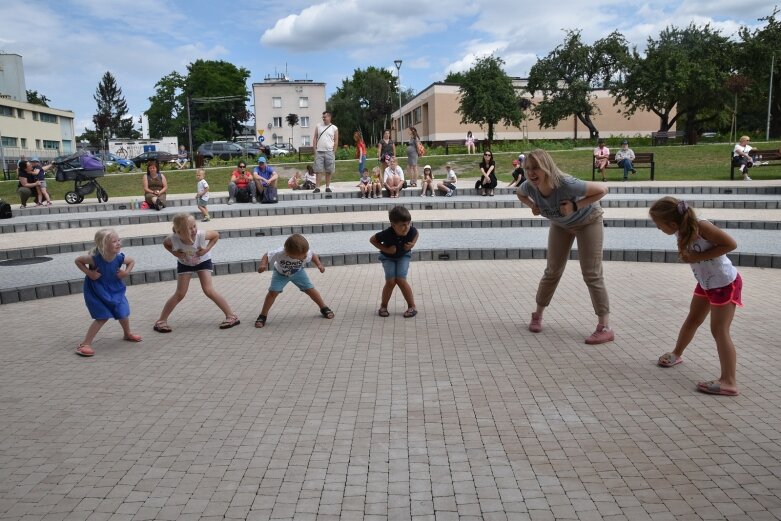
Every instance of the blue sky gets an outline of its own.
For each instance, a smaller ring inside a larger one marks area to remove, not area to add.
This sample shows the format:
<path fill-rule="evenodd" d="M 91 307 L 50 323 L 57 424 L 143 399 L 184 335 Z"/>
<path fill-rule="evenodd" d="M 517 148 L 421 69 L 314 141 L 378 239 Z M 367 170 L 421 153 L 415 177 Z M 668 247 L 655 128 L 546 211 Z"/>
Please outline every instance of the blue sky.
<path fill-rule="evenodd" d="M 563 41 L 565 29 L 580 29 L 585 42 L 591 42 L 617 30 L 642 51 L 649 36 L 655 38 L 666 25 L 711 24 L 727 35 L 735 35 L 740 26 L 756 27 L 773 9 L 767 1 L 701 0 L 669 1 L 595 0 L 588 1 L 550 0 L 542 3 L 517 0 L 429 0 L 423 3 L 340 0 L 316 3 L 299 0 L 237 0 L 222 2 L 199 0 L 0 0 L 0 52 L 22 54 L 25 67 L 27 88 L 42 93 L 51 100 L 50 106 L 75 111 L 77 134 L 90 125 L 96 106 L 93 96 L 105 71 L 114 74 L 135 118 L 146 110 L 156 82 L 171 71 L 186 72 L 186 65 L 197 59 L 226 60 L 251 72 L 248 88 L 266 76 L 286 73 L 292 79 L 309 79 L 326 82 L 327 97 L 357 68 L 384 67 L 395 72 L 394 59 L 402 59 L 401 82 L 404 88 L 412 88 L 416 93 L 453 71 L 467 70 L 477 56 L 495 53 L 505 61 L 507 74 L 526 77 L 531 66 Z"/>

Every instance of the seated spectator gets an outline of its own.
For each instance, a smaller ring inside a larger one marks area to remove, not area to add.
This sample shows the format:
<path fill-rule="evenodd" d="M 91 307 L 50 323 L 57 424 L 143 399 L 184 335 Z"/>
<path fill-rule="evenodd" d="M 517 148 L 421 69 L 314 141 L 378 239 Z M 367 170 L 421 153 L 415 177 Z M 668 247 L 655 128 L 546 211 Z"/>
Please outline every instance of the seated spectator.
<path fill-rule="evenodd" d="M 605 183 L 606 179 L 605 170 L 609 163 L 609 157 L 610 153 L 608 147 L 605 146 L 605 142 L 603 138 L 598 138 L 598 147 L 594 149 L 593 153 L 594 157 L 594 163 L 601 176 L 601 180 Z"/>
<path fill-rule="evenodd" d="M 635 154 L 629 147 L 627 140 L 622 140 L 621 149 L 614 155 L 618 166 L 623 168 L 623 181 L 628 181 L 628 173 L 636 174 L 636 170 L 633 165 L 633 161 L 635 160 Z"/>
<path fill-rule="evenodd" d="M 739 167 L 745 181 L 750 181 L 751 179 L 748 174 L 748 169 L 753 167 L 753 158 L 750 154 L 752 148 L 749 144 L 750 138 L 744 135 L 739 138 L 739 143 L 735 145 L 732 158 L 733 165 Z"/>
<path fill-rule="evenodd" d="M 478 181 L 480 185 L 479 187 L 482 191 L 481 195 L 486 196 L 494 196 L 494 190 L 498 183 L 495 171 L 495 161 L 491 151 L 488 150 L 484 152 L 480 167 L 481 176 Z"/>
<path fill-rule="evenodd" d="M 233 172 L 228 187 L 229 196 L 228 203 L 230 205 L 237 201 L 242 202 L 250 202 L 257 203 L 256 192 L 256 185 L 254 181 L 253 173 L 246 170 L 246 163 L 242 160 L 237 165 L 238 169 Z"/>
<path fill-rule="evenodd" d="M 37 179 L 37 173 L 33 170 L 31 162 L 26 160 L 20 160 L 18 170 L 18 178 L 17 193 L 20 199 L 21 204 L 20 208 L 26 208 L 28 199 L 32 196 L 37 200 L 39 183 Z"/>
<path fill-rule="evenodd" d="M 525 172 L 523 164 L 525 160 L 525 155 L 521 154 L 518 159 L 512 161 L 514 168 L 512 173 L 513 181 L 508 184 L 508 187 L 518 187 L 526 180 L 525 176 Z"/>
<path fill-rule="evenodd" d="M 32 168 L 37 176 L 37 180 L 39 184 L 38 189 L 38 194 L 36 200 L 36 206 L 40 206 L 44 205 L 48 206 L 52 205 L 51 199 L 47 189 L 47 182 L 45 176 L 46 172 L 54 167 L 53 163 L 43 166 L 38 156 L 31 158 Z"/>
<path fill-rule="evenodd" d="M 288 180 L 288 188 L 295 190 L 300 190 L 302 185 L 303 181 L 302 175 L 300 171 L 296 171 Z"/>
<path fill-rule="evenodd" d="M 272 167 L 267 164 L 267 159 L 263 156 L 259 156 L 257 160 L 258 162 L 258 166 L 254 168 L 252 173 L 254 182 L 255 182 L 257 195 L 260 196 L 265 191 L 266 187 L 270 187 L 277 188 L 278 174 L 274 171 Z"/>
<path fill-rule="evenodd" d="M 307 172 L 304 176 L 304 180 L 303 182 L 302 189 L 307 190 L 313 190 L 316 186 L 316 175 L 312 166 L 313 165 L 307 165 L 306 168 Z"/>
<path fill-rule="evenodd" d="M 178 154 L 176 162 L 179 170 L 183 169 L 187 167 L 189 162 L 189 156 L 187 151 L 184 145 L 180 145 Z"/>
<path fill-rule="evenodd" d="M 446 175 L 445 179 L 437 184 L 437 190 L 442 194 L 448 197 L 452 197 L 455 194 L 456 190 L 457 177 L 455 172 L 452 168 L 450 163 L 446 163 L 445 167 L 446 169 Z"/>
<path fill-rule="evenodd" d="M 404 183 L 404 172 L 398 165 L 395 157 L 386 157 L 386 161 L 389 166 L 385 169 L 383 181 L 384 186 L 388 192 L 390 198 L 398 198 Z"/>
<path fill-rule="evenodd" d="M 150 161 L 147 165 L 147 171 L 146 175 L 142 176 L 142 182 L 144 193 L 144 197 L 146 202 L 149 207 L 158 211 L 166 207 L 166 195 L 168 187 L 166 178 L 159 170 L 158 164 L 154 161 Z"/>

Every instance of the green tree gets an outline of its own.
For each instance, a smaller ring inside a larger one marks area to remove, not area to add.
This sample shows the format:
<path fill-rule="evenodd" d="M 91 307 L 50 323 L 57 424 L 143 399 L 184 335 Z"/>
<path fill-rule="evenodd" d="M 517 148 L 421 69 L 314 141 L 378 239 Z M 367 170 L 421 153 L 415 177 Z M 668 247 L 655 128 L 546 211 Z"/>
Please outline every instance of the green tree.
<path fill-rule="evenodd" d="M 494 127 L 501 122 L 505 125 L 519 127 L 525 116 L 521 110 L 521 98 L 512 83 L 511 78 L 502 70 L 503 60 L 495 55 L 479 58 L 471 69 L 462 73 L 459 91 L 459 106 L 457 110 L 461 116 L 461 123 L 475 123 L 479 125 L 488 127 L 488 143 L 494 142 Z"/>
<path fill-rule="evenodd" d="M 101 136 L 108 134 L 122 138 L 137 138 L 139 134 L 134 128 L 132 116 L 126 116 L 128 112 L 127 104 L 121 90 L 112 74 L 107 71 L 103 76 L 93 97 L 97 104 L 97 111 L 92 117 L 96 133 Z"/>
<path fill-rule="evenodd" d="M 737 49 L 736 68 L 739 73 L 752 79 L 743 93 L 739 95 L 741 107 L 741 117 L 739 123 L 748 130 L 766 130 L 768 101 L 770 99 L 770 136 L 781 136 L 781 21 L 776 18 L 780 10 L 776 7 L 770 15 L 759 20 L 767 22 L 764 26 L 753 30 L 743 27 L 739 32 L 741 42 Z M 772 98 L 770 98 L 770 83 L 771 65 L 773 66 Z"/>
<path fill-rule="evenodd" d="M 39 94 L 37 90 L 27 90 L 26 92 L 27 102 L 33 104 L 40 105 L 45 107 L 49 107 L 48 103 L 51 101 L 44 95 Z"/>
<path fill-rule="evenodd" d="M 184 76 L 174 71 L 160 79 L 155 86 L 155 94 L 149 98 L 150 106 L 146 113 L 149 120 L 150 134 L 159 137 L 176 134 L 180 142 L 187 142 L 188 136 L 187 102 L 190 101 L 190 122 L 193 128 L 194 147 L 202 142 L 223 139 L 231 139 L 241 134 L 242 124 L 250 119 L 251 115 L 247 109 L 250 98 L 246 83 L 250 75 L 248 70 L 224 61 L 198 60 L 187 66 L 187 75 Z"/>
<path fill-rule="evenodd" d="M 376 142 L 381 136 L 382 130 L 388 127 L 389 117 L 398 104 L 398 91 L 397 78 L 387 70 L 370 66 L 365 70 L 355 69 L 352 77 L 344 80 L 327 102 L 327 106 L 333 115 L 333 122 L 341 129 L 340 136 L 345 139 L 350 138 L 355 130 L 359 130 L 369 143 Z"/>
<path fill-rule="evenodd" d="M 668 27 L 661 32 L 656 40 L 649 38 L 644 57 L 635 52 L 628 66 L 624 80 L 613 85 L 611 91 L 616 97 L 616 102 L 623 101 L 626 106 L 625 115 L 629 116 L 639 109 L 652 111 L 660 117 L 660 130 L 666 131 L 679 121 L 683 123 L 689 143 L 696 143 L 699 128 L 707 124 L 714 124 L 730 116 L 732 108 L 731 96 L 727 87 L 727 81 L 732 73 L 725 65 L 734 63 L 734 46 L 730 41 L 708 25 L 700 27 L 691 24 L 686 28 Z"/>
<path fill-rule="evenodd" d="M 621 74 L 627 62 L 629 54 L 626 40 L 621 34 L 615 31 L 603 39 L 595 41 L 593 45 L 583 44 L 579 31 L 568 31 L 564 43 L 558 46 L 544 58 L 540 59 L 531 69 L 528 80 L 527 89 L 533 96 L 537 91 L 541 93 L 543 99 L 532 109 L 539 119 L 541 126 L 545 128 L 554 127 L 561 121 L 571 116 L 575 117 L 589 129 L 590 136 L 593 140 L 600 135 L 592 117 L 600 113 L 595 101 L 594 89 L 609 89 Z"/>
<path fill-rule="evenodd" d="M 296 113 L 291 113 L 286 116 L 286 120 L 287 124 L 291 127 L 291 146 L 293 143 L 293 131 L 295 126 L 298 125 L 299 121 L 299 117 Z"/>
<path fill-rule="evenodd" d="M 186 78 L 174 71 L 160 79 L 155 85 L 155 94 L 149 98 L 150 106 L 146 113 L 148 121 L 150 135 L 155 137 L 176 136 L 181 144 L 188 141 L 188 125 L 185 88 Z"/>

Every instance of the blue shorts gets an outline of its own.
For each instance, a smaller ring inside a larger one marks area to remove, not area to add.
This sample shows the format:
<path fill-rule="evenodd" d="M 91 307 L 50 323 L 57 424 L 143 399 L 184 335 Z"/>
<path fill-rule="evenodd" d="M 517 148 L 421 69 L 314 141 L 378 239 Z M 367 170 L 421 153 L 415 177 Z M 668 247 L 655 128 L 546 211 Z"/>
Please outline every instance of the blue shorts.
<path fill-rule="evenodd" d="M 186 265 L 180 262 L 177 262 L 177 274 L 181 274 L 197 272 L 202 271 L 213 271 L 213 264 L 211 259 L 204 261 L 195 266 Z"/>
<path fill-rule="evenodd" d="M 295 285 L 302 291 L 306 291 L 314 288 L 305 270 L 301 269 L 290 277 L 285 276 L 279 273 L 276 269 L 272 268 L 272 277 L 269 291 L 281 293 L 286 285 L 291 282 Z"/>
<path fill-rule="evenodd" d="M 385 273 L 385 279 L 389 280 L 397 278 L 402 279 L 406 279 L 408 272 L 411 259 L 411 253 L 407 252 L 402 257 L 388 257 L 382 253 L 378 256 L 381 262 Z"/>

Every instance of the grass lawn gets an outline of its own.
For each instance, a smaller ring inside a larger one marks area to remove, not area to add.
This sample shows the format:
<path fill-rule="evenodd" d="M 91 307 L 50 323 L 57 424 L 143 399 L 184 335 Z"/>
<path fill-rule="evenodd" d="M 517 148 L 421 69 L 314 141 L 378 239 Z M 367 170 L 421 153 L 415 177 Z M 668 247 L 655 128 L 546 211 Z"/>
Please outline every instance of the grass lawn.
<path fill-rule="evenodd" d="M 634 152 L 653 152 L 655 156 L 655 177 L 657 181 L 729 180 L 729 160 L 733 144 L 722 143 L 690 146 L 633 147 Z M 442 178 L 444 174 L 444 164 L 449 161 L 460 178 L 477 178 L 479 173 L 478 166 L 481 155 L 452 155 L 426 156 L 419 160 L 420 176 L 424 164 L 431 164 L 436 178 Z M 584 180 L 591 180 L 591 149 L 551 151 L 552 156 L 562 170 Z M 141 199 L 141 173 L 122 174 L 117 173 L 104 176 L 99 181 L 111 197 L 136 196 Z M 196 182 L 193 170 L 175 171 L 165 170 L 165 174 L 169 184 L 169 194 L 194 194 Z M 233 167 L 208 168 L 206 178 L 214 192 L 225 192 Z M 495 152 L 499 180 L 505 182 L 511 181 L 512 161 L 521 150 L 516 153 Z M 337 181 L 357 180 L 357 160 L 337 161 L 337 170 L 332 180 Z M 59 182 L 49 179 L 48 188 L 53 200 L 62 200 L 66 192 L 73 189 L 73 181 Z M 20 203 L 16 192 L 17 180 L 0 182 L 0 198 L 14 204 Z M 750 174 L 754 180 L 781 179 L 781 168 L 775 167 L 753 168 Z M 306 163 L 294 163 L 276 164 L 273 159 L 270 164 L 279 171 L 282 177 L 287 178 L 296 170 L 305 170 Z M 778 149 L 781 143 L 777 142 L 756 143 L 756 148 L 767 149 Z M 608 170 L 609 180 L 619 181 L 623 175 L 619 169 Z M 649 180 L 649 169 L 639 168 L 636 180 Z M 366 164 L 370 168 L 377 164 L 375 158 L 369 157 Z M 406 168 L 406 160 L 402 154 L 401 167 Z M 86 196 L 87 200 L 96 197 L 94 193 Z M 282 183 L 279 188 L 286 188 L 286 183 Z"/>

